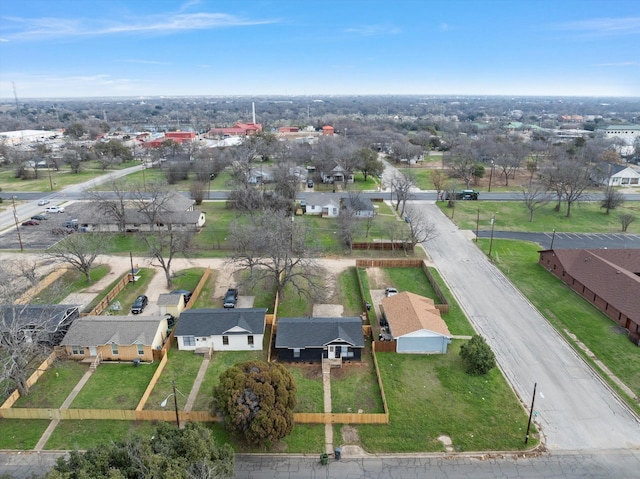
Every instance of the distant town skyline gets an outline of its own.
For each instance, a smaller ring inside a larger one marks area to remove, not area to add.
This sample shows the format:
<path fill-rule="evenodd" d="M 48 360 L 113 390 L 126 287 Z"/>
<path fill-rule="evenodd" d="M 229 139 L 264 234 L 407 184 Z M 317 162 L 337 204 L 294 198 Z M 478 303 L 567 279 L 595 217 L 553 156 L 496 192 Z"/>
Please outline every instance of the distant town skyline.
<path fill-rule="evenodd" d="M 27 0 L 3 3 L 0 9 L 0 100 L 19 98 L 54 98 L 257 95 L 474 95 L 640 97 L 640 3 L 636 0 L 541 0 L 535 1 L 475 0 L 329 0 L 322 2 L 263 0 L 233 4 L 207 0 L 121 0 L 97 0 L 90 2 L 71 0 Z"/>

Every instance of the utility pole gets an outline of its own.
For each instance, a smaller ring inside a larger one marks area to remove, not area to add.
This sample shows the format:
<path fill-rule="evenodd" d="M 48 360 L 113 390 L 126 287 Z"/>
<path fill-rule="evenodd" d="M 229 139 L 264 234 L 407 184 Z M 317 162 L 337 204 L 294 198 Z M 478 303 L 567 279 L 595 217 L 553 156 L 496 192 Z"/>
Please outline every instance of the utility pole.
<path fill-rule="evenodd" d="M 495 214 L 493 214 L 491 220 L 491 227 L 492 225 L 491 232 L 490 243 L 488 255 L 490 260 L 491 260 L 492 246 L 494 234 L 495 222 Z"/>
<path fill-rule="evenodd" d="M 15 196 L 12 196 L 12 200 L 13 208 L 14 219 L 18 236 L 19 243 L 20 247 L 20 251 L 23 251 L 23 245 L 22 243 L 20 229 L 18 223 L 18 218 L 15 203 Z"/>
<path fill-rule="evenodd" d="M 537 383 L 534 383 L 534 387 L 532 400 L 530 412 L 528 422 L 526 434 L 525 439 L 525 445 L 528 443 L 529 437 L 530 428 L 533 414 L 535 397 L 536 391 Z"/>

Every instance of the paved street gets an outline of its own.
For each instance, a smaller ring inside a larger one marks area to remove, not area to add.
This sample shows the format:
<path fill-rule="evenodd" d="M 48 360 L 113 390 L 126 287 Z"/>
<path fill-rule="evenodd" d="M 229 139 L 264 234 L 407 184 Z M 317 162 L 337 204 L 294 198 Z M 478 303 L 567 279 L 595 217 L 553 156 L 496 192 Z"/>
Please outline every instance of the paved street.
<path fill-rule="evenodd" d="M 580 249 L 619 248 L 623 249 L 632 248 L 640 248 L 640 234 L 608 233 L 581 233 L 525 232 L 494 231 L 494 238 L 514 239 L 518 240 L 534 242 L 540 245 L 541 249 L 550 249 L 553 243 L 553 248 L 558 249 Z M 483 238 L 490 238 L 492 231 L 478 231 L 478 237 Z"/>
<path fill-rule="evenodd" d="M 418 203 L 436 224 L 438 236 L 423 245 L 479 333 L 483 335 L 491 346 L 505 375 L 524 404 L 530 404 L 535 382 L 539 386 L 535 404 L 536 421 L 542 428 L 547 448 L 551 451 L 640 448 L 640 422 L 603 383 L 547 322 L 486 257 L 465 234 L 454 225 L 434 204 Z"/>

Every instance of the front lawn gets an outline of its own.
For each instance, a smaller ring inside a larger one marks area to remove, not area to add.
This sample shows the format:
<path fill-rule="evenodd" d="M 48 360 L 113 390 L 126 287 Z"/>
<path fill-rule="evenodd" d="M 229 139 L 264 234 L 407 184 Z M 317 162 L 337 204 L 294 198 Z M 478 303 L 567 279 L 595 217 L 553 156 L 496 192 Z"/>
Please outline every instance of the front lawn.
<path fill-rule="evenodd" d="M 295 409 L 295 413 L 317 413 L 324 412 L 324 399 L 322 369 L 320 364 L 307 364 L 301 363 L 299 364 L 285 364 L 285 366 L 292 375 L 295 381 L 297 388 L 297 405 Z"/>
<path fill-rule="evenodd" d="M 0 450 L 33 450 L 50 423 L 50 421 L 45 419 L 29 420 L 0 418 Z"/>
<path fill-rule="evenodd" d="M 156 429 L 153 421 L 142 421 L 138 422 L 114 420 L 62 420 L 57 426 L 45 446 L 45 450 L 67 450 L 78 449 L 83 450 L 102 445 L 111 441 L 123 440 L 135 434 L 140 434 L 150 437 Z"/>
<path fill-rule="evenodd" d="M 91 283 L 87 282 L 86 277 L 78 270 L 74 268 L 68 270 L 55 281 L 45 288 L 35 297 L 30 302 L 34 304 L 58 304 L 71 294 L 84 290 L 93 286 L 93 284 L 101 279 L 109 273 L 110 269 L 109 265 L 96 265 L 90 269 L 90 273 Z"/>
<path fill-rule="evenodd" d="M 49 368 L 30 389 L 28 396 L 21 396 L 14 406 L 22 408 L 51 408 L 55 409 L 59 408 L 88 369 L 88 365 L 71 360 L 58 360 L 52 364 Z"/>
<path fill-rule="evenodd" d="M 71 404 L 70 409 L 111 409 L 118 410 L 135 409 L 143 395 L 159 363 L 148 364 L 144 363 L 135 368 L 132 363 L 121 363 L 103 362 L 96 370 Z"/>
<path fill-rule="evenodd" d="M 377 357 L 381 372 L 390 414 L 390 423 L 386 425 L 359 425 L 358 430 L 362 446 L 370 453 L 398 453 L 431 451 L 444 453 L 444 446 L 437 438 L 442 435 L 450 436 L 455 451 L 510 450 L 523 450 L 528 417 L 498 368 L 494 368 L 487 376 L 471 376 L 465 373 L 459 355 L 461 340 L 455 340 L 445 355 L 407 355 L 391 353 L 378 353 Z M 530 439 L 528 447 L 534 446 L 538 442 L 534 435 L 534 441 Z"/>

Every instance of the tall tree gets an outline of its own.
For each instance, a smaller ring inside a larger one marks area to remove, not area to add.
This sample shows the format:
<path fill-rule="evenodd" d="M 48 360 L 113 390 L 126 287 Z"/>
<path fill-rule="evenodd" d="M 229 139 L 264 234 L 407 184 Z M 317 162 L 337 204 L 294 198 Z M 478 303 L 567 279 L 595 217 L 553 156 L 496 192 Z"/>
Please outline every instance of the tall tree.
<path fill-rule="evenodd" d="M 404 216 L 404 212 L 407 201 L 412 197 L 411 189 L 416 185 L 416 176 L 411 172 L 407 172 L 403 173 L 397 172 L 391 179 L 390 186 L 392 191 L 396 197 L 396 204 L 395 209 L 399 212 L 400 216 Z"/>
<path fill-rule="evenodd" d="M 261 361 L 248 361 L 231 367 L 220 375 L 219 384 L 214 389 L 213 395 L 215 412 L 219 411 L 223 413 L 225 427 L 238 434 L 250 444 L 265 445 L 270 446 L 291 433 L 294 425 L 293 412 L 297 402 L 297 388 L 291 373 L 280 363 L 268 363 Z"/>
<path fill-rule="evenodd" d="M 384 170 L 384 166 L 383 162 L 379 160 L 377 152 L 376 152 L 369 148 L 361 148 L 356 153 L 360 170 L 363 174 L 366 183 L 368 175 L 380 175 Z"/>
<path fill-rule="evenodd" d="M 69 235 L 65 238 L 52 246 L 47 252 L 48 256 L 68 264 L 82 273 L 85 277 L 88 283 L 91 283 L 90 272 L 94 262 L 99 254 L 104 253 L 107 242 L 107 238 L 104 234 L 92 233 L 75 233 Z"/>
<path fill-rule="evenodd" d="M 406 210 L 405 220 L 407 228 L 403 243 L 411 245 L 411 249 L 414 249 L 417 244 L 425 242 L 436 237 L 437 233 L 435 224 L 431 221 L 429 219 L 423 210 L 414 205 L 409 205 Z"/>
<path fill-rule="evenodd" d="M 547 194 L 546 190 L 542 184 L 535 182 L 537 183 L 530 183 L 529 186 L 522 188 L 523 197 L 523 201 L 529 213 L 529 221 L 533 222 L 534 215 L 535 211 L 549 202 L 549 198 Z"/>
<path fill-rule="evenodd" d="M 171 230 L 167 231 L 158 231 L 143 235 L 143 240 L 147 247 L 149 256 L 157 260 L 165 273 L 167 288 L 172 288 L 172 280 L 171 265 L 174 258 L 178 255 L 188 253 L 194 233 L 190 231 L 184 231 Z"/>

